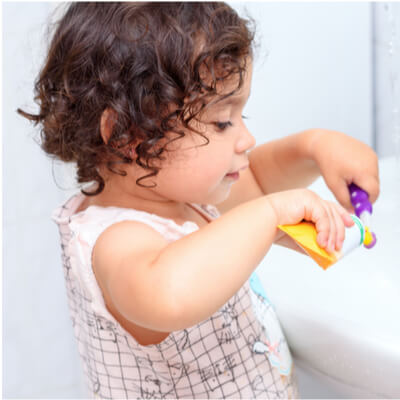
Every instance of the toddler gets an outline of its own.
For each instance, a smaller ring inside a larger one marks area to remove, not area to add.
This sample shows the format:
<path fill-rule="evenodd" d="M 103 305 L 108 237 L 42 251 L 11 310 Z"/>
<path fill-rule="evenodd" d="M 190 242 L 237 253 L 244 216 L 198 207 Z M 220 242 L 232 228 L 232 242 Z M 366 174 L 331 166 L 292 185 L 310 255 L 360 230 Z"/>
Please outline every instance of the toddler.
<path fill-rule="evenodd" d="M 242 111 L 250 94 L 254 33 L 250 24 L 225 3 L 131 3 L 71 3 L 57 25 L 46 60 L 35 85 L 40 110 L 37 115 L 18 110 L 20 114 L 41 125 L 42 146 L 45 152 L 63 161 L 77 163 L 77 181 L 82 184 L 82 190 L 54 211 L 53 218 L 60 230 L 65 279 L 72 322 L 91 395 L 101 398 L 292 398 L 298 397 L 289 350 L 272 307 L 253 271 L 274 243 L 295 248 L 294 242 L 277 230 L 278 224 L 296 224 L 304 219 L 316 223 L 319 243 L 330 250 L 341 248 L 345 227 L 353 224 L 344 206 L 323 200 L 304 187 L 317 177 L 322 168 L 318 156 L 324 160 L 321 143 L 332 139 L 341 147 L 353 140 L 342 134 L 326 136 L 323 131 L 311 130 L 256 147 L 254 138 L 244 124 Z"/>

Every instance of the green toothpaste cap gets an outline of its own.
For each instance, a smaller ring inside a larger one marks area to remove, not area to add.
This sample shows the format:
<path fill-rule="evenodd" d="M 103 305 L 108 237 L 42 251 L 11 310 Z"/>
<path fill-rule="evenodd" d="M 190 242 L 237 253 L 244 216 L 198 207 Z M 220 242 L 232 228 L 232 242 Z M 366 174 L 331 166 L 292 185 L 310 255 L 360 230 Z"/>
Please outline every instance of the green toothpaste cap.
<path fill-rule="evenodd" d="M 357 216 L 353 215 L 351 215 L 351 217 L 355 223 L 358 227 L 360 231 L 361 237 L 360 241 L 360 245 L 363 244 L 364 241 L 365 231 L 364 227 L 361 221 Z"/>

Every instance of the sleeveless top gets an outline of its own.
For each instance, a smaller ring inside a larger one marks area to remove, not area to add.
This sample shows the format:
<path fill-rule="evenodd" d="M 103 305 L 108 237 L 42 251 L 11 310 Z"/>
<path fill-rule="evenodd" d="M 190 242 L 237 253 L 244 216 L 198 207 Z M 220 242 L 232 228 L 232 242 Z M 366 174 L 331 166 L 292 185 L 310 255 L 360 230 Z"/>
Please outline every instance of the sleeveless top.
<path fill-rule="evenodd" d="M 52 217 L 60 229 L 63 267 L 71 319 L 90 393 L 94 398 L 119 399 L 161 398 L 297 398 L 298 394 L 288 347 L 273 311 L 257 278 L 254 274 L 226 304 L 210 317 L 194 326 L 178 331 L 171 332 L 161 343 L 152 345 L 140 345 L 119 323 L 108 310 L 92 269 L 91 256 L 96 240 L 105 229 L 117 222 L 129 220 L 142 222 L 150 226 L 171 242 L 200 229 L 194 222 L 188 221 L 181 226 L 171 220 L 147 212 L 124 208 L 91 206 L 81 212 L 75 213 L 86 196 L 79 192 L 52 213 Z M 219 212 L 213 205 L 190 205 L 210 220 L 218 218 Z"/>

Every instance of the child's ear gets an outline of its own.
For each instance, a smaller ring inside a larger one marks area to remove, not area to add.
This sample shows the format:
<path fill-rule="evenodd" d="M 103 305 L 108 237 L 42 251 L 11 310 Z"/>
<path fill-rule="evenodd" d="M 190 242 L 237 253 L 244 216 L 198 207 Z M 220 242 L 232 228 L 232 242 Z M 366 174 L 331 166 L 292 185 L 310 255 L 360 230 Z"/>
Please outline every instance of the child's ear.
<path fill-rule="evenodd" d="M 103 140 L 105 144 L 108 144 L 113 131 L 114 126 L 117 119 L 117 114 L 114 110 L 110 108 L 106 108 L 103 112 L 101 116 L 100 125 L 100 132 Z M 138 144 L 142 142 L 145 137 L 138 137 L 122 149 L 120 148 L 119 150 L 126 153 L 126 155 L 135 160 L 137 157 L 136 151 L 135 149 Z M 112 147 L 118 147 L 118 144 L 112 144 Z"/>
<path fill-rule="evenodd" d="M 105 144 L 107 144 L 111 136 L 116 119 L 116 115 L 115 111 L 109 108 L 106 108 L 103 112 L 101 116 L 100 125 L 100 132 L 103 140 Z"/>

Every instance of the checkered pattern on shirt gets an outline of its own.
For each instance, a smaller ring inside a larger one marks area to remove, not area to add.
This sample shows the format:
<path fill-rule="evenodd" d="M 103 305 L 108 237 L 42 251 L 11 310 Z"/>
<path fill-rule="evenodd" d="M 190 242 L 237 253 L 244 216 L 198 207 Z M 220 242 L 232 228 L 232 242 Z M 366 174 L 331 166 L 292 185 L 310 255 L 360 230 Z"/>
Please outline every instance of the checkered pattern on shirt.
<path fill-rule="evenodd" d="M 102 304 L 96 304 L 91 292 L 90 285 L 74 273 L 77 269 L 91 268 L 90 258 L 87 265 L 75 265 L 71 269 L 71 263 L 77 263 L 77 258 L 68 253 L 77 251 L 69 246 L 72 233 L 69 227 L 70 217 L 72 210 L 68 202 L 56 212 L 61 236 L 62 258 L 69 305 L 74 331 L 89 387 L 95 397 L 112 399 L 153 398 L 289 398 L 297 395 L 292 379 L 280 376 L 276 369 L 271 367 L 266 354 L 258 354 L 253 351 L 254 342 L 267 340 L 265 331 L 253 314 L 248 282 L 224 306 L 209 318 L 190 328 L 171 333 L 164 341 L 156 345 L 142 346 L 111 316 Z M 135 209 L 126 218 L 135 220 Z M 104 208 L 105 213 L 112 211 Z M 91 284 L 98 285 L 95 280 Z M 99 306 L 103 308 L 99 313 Z"/>

